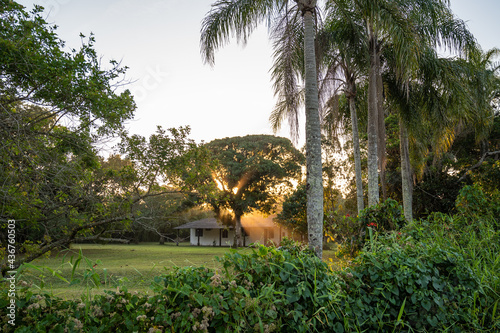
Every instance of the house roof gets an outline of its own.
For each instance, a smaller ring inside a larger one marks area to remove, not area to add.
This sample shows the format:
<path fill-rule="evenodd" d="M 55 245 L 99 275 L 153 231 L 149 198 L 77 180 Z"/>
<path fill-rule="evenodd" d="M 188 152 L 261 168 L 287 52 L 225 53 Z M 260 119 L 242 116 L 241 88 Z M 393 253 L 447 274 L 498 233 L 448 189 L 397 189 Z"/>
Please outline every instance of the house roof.
<path fill-rule="evenodd" d="M 206 218 L 200 220 L 189 222 L 174 228 L 175 229 L 226 229 L 224 228 L 232 229 L 232 226 L 226 226 L 219 222 L 214 218 Z M 272 221 L 274 216 L 264 217 L 252 215 L 241 217 L 242 227 L 247 228 L 251 228 L 255 227 L 262 228 L 270 228 L 275 227 L 278 225 Z"/>
<path fill-rule="evenodd" d="M 226 226 L 222 225 L 222 223 L 220 223 L 214 218 L 206 218 L 204 219 L 198 220 L 190 222 L 187 223 L 174 228 L 175 229 L 220 229 L 229 228 Z"/>

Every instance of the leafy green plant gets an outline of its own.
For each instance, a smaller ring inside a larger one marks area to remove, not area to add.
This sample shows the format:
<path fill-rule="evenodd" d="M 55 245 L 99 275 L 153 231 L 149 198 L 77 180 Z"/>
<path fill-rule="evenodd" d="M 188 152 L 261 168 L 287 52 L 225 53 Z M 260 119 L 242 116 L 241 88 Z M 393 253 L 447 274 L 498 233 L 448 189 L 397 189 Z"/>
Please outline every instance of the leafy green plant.
<path fill-rule="evenodd" d="M 497 190 L 486 194 L 479 185 L 476 184 L 472 186 L 467 185 L 463 187 L 459 193 L 455 205 L 458 216 L 463 217 L 460 221 L 465 223 L 469 222 L 474 224 L 481 223 L 491 223 L 491 225 L 496 231 L 500 230 L 500 192 Z"/>
<path fill-rule="evenodd" d="M 364 246 L 367 238 L 373 237 L 375 233 L 385 232 L 395 230 L 399 230 L 407 223 L 402 212 L 402 207 L 394 200 L 389 198 L 382 203 L 365 208 L 358 216 L 332 214 L 328 216 L 332 221 L 333 230 L 329 230 L 329 234 L 336 235 L 336 237 L 341 243 L 337 257 L 343 257 L 347 255 L 354 257 Z"/>
<path fill-rule="evenodd" d="M 364 251 L 356 258 L 353 266 L 344 272 L 345 307 L 350 323 L 363 329 L 386 331 L 396 329 L 410 328 L 418 330 L 443 330 L 450 327 L 469 327 L 470 311 L 474 295 L 486 296 L 478 289 L 479 284 L 477 276 L 468 268 L 462 255 L 451 250 L 429 242 L 417 241 L 410 236 L 396 232 L 386 236 L 379 236 L 369 251 Z"/>
<path fill-rule="evenodd" d="M 382 203 L 365 208 L 359 215 L 359 220 L 364 227 L 369 227 L 379 231 L 385 231 L 398 230 L 406 224 L 406 221 L 402 212 L 402 207 L 394 200 L 389 198 Z"/>
<path fill-rule="evenodd" d="M 498 285 L 498 249 L 500 243 L 487 245 L 499 235 L 491 230 L 489 236 L 476 237 L 473 232 L 466 234 L 459 232 L 454 219 L 462 217 L 434 214 L 434 220 L 417 221 L 398 231 L 374 234 L 370 241 L 348 269 L 340 273 L 332 271 L 304 245 L 285 238 L 280 248 L 257 246 L 245 253 L 232 251 L 219 258 L 220 265 L 218 270 L 202 267 L 176 267 L 155 278 L 152 284 L 154 295 L 134 294 L 122 288 L 89 298 L 84 296 L 79 300 L 64 300 L 45 293 L 35 295 L 30 288 L 24 288 L 16 297 L 17 319 L 16 332 L 48 331 L 53 332 L 98 332 L 102 331 L 145 332 L 360 332 L 494 332 L 500 328 Z M 5 318 L 6 306 L 10 301 L 4 291 L 0 289 L 0 318 Z M 0 329 L 6 332 L 14 330 L 8 324 L 0 323 Z M 485 248 L 469 254 L 479 243 Z M 469 238 L 471 248 L 459 245 Z"/>
<path fill-rule="evenodd" d="M 260 246 L 254 248 L 250 254 L 243 255 L 234 251 L 219 259 L 223 266 L 223 272 L 218 272 L 204 268 L 185 267 L 176 269 L 171 273 L 156 279 L 155 291 L 164 295 L 169 307 L 179 314 L 179 320 L 173 324 L 176 331 L 181 331 L 185 323 L 195 320 L 196 324 L 192 330 L 211 327 L 217 332 L 223 332 L 229 329 L 237 331 L 296 332 L 322 331 L 329 327 L 342 327 L 341 314 L 335 304 L 337 290 L 335 277 L 330 272 L 327 265 L 316 257 L 314 253 L 301 244 L 286 240 L 280 248 Z M 210 319 L 202 317 L 201 312 L 197 311 L 198 317 L 193 317 L 193 309 L 210 309 L 212 315 Z"/>

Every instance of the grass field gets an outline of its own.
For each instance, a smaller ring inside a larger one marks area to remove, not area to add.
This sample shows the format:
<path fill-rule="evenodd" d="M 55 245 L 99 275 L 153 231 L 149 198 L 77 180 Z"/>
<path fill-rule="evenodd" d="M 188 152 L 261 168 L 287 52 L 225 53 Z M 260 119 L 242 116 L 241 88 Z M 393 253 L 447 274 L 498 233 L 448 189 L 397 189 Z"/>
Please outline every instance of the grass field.
<path fill-rule="evenodd" d="M 124 286 L 130 291 L 135 291 L 143 293 L 151 293 L 149 287 L 154 277 L 162 274 L 174 266 L 202 266 L 217 269 L 221 267 L 216 258 L 224 256 L 231 249 L 224 247 L 202 247 L 190 246 L 187 242 L 178 246 L 174 244 L 160 245 L 156 243 L 145 243 L 138 245 L 112 244 L 105 245 L 97 244 L 73 244 L 70 249 L 51 254 L 49 258 L 43 258 L 33 261 L 30 266 L 21 271 L 21 280 L 33 285 L 31 291 L 44 290 L 62 298 L 77 298 L 83 295 L 87 297 L 111 289 L 115 289 L 119 286 Z M 334 251 L 324 251 L 324 260 L 334 257 Z M 252 250 L 246 248 L 237 250 L 244 253 Z"/>

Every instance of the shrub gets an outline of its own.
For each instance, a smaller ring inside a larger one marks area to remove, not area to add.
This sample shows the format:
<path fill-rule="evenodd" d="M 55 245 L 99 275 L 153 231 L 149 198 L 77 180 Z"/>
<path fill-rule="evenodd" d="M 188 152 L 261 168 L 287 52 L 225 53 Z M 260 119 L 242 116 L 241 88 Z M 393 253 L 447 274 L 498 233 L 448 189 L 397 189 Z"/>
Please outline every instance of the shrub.
<path fill-rule="evenodd" d="M 382 203 L 365 208 L 358 217 L 344 216 L 335 217 L 335 231 L 340 235 L 339 239 L 343 239 L 340 249 L 339 255 L 344 256 L 349 253 L 351 256 L 355 256 L 363 247 L 370 233 L 370 229 L 374 232 L 386 232 L 394 230 L 398 230 L 407 223 L 402 212 L 402 207 L 394 200 L 389 198 Z"/>
<path fill-rule="evenodd" d="M 240 332 L 307 332 L 322 331 L 329 327 L 341 327 L 340 315 L 335 309 L 336 278 L 329 272 L 327 265 L 315 256 L 313 252 L 294 242 L 285 241 L 285 245 L 279 248 L 259 246 L 244 255 L 234 251 L 219 259 L 225 269 L 222 273 L 200 268 L 180 268 L 171 273 L 156 279 L 157 283 L 163 281 L 163 285 L 158 284 L 157 292 L 161 293 L 167 302 L 166 306 L 179 314 L 178 323 L 173 323 L 175 331 L 181 331 L 186 324 L 181 321 L 196 321 L 192 327 L 193 331 L 201 328 L 217 332 L 232 330 Z M 209 309 L 212 317 L 192 319 L 194 308 Z"/>
<path fill-rule="evenodd" d="M 92 300 L 65 300 L 46 294 L 33 295 L 30 291 L 18 298 L 17 303 L 16 327 L 9 324 L 3 324 L 3 332 L 15 329 L 15 332 L 112 332 L 122 332 L 147 331 L 147 328 L 155 328 L 155 323 L 161 321 L 160 325 L 163 324 L 162 307 L 153 306 L 154 301 L 146 296 L 133 295 L 124 289 L 116 292 L 106 291 L 106 295 L 98 295 Z M 0 298 L 0 303 L 3 307 L 5 299 Z"/>
<path fill-rule="evenodd" d="M 337 279 L 329 270 L 327 264 L 315 256 L 314 252 L 295 242 L 285 241 L 280 248 L 268 248 L 261 245 L 250 254 L 244 256 L 238 253 L 226 254 L 221 260 L 227 277 L 231 276 L 237 284 L 247 285 L 250 295 L 257 298 L 267 288 L 271 288 L 272 292 L 271 302 L 274 304 L 277 314 L 275 321 L 282 332 L 302 332 L 323 331 L 328 328 L 334 327 L 340 330 L 342 317 L 338 309 L 338 284 Z"/>
<path fill-rule="evenodd" d="M 394 200 L 389 198 L 382 203 L 365 208 L 359 215 L 359 220 L 364 228 L 371 227 L 375 230 L 380 231 L 386 231 L 397 230 L 404 226 L 406 223 L 401 206 Z"/>
<path fill-rule="evenodd" d="M 497 231 L 500 230 L 500 192 L 497 190 L 491 193 L 486 194 L 479 185 L 475 185 L 471 186 L 467 185 L 462 188 L 457 198 L 455 205 L 457 213 L 456 216 L 461 217 L 460 222 L 477 224 L 478 223 L 487 223 Z"/>
<path fill-rule="evenodd" d="M 474 297 L 485 296 L 478 288 L 478 278 L 464 262 L 463 256 L 448 249 L 429 242 L 418 241 L 405 234 L 393 233 L 386 236 L 381 236 L 371 244 L 370 250 L 362 252 L 355 260 L 354 266 L 343 272 L 345 296 L 344 305 L 349 324 L 360 329 L 383 331 L 408 328 L 416 330 L 438 331 L 453 327 L 459 331 L 471 327 L 471 311 L 474 301 Z"/>

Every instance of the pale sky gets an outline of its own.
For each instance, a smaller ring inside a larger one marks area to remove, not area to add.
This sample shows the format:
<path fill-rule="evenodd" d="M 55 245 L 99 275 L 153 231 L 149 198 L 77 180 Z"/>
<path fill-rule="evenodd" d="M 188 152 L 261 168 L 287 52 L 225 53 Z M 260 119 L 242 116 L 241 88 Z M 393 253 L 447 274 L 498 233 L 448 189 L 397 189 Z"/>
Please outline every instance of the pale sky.
<path fill-rule="evenodd" d="M 51 0 L 29 1 L 18 1 L 30 10 L 34 3 L 44 6 L 47 22 L 58 25 L 57 33 L 62 40 L 67 41 L 67 47 L 78 48 L 80 44 L 79 34 L 89 35 L 93 31 L 96 39 L 95 48 L 98 54 L 103 56 L 104 63 L 110 59 L 121 60 L 123 65 L 128 66 L 127 78 L 133 81 L 128 87 L 134 95 L 138 107 L 134 119 L 125 125 L 131 133 L 148 136 L 154 132 L 158 124 L 166 128 L 190 125 L 191 137 L 198 142 L 202 140 L 206 142 L 219 138 L 252 134 L 272 134 L 268 119 L 275 102 L 269 72 L 272 62 L 271 44 L 268 40 L 267 30 L 264 26 L 255 31 L 245 48 L 237 45 L 235 40 L 216 53 L 214 68 L 202 63 L 199 46 L 201 22 L 215 0 Z M 500 0 L 451 0 L 452 8 L 457 16 L 467 22 L 469 28 L 485 50 L 500 46 L 498 34 L 500 30 Z M 287 124 L 278 135 L 288 137 L 289 130 Z M 300 136 L 304 138 L 304 128 Z"/>

